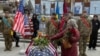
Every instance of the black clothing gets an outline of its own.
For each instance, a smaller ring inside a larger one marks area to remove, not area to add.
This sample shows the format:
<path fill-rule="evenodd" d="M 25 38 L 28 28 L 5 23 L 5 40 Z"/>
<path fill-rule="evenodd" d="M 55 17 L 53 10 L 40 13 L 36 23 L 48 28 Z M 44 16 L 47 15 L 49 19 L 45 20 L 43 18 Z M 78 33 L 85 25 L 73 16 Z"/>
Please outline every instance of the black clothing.
<path fill-rule="evenodd" d="M 92 32 L 90 36 L 89 47 L 90 48 L 91 48 L 95 49 L 97 41 L 98 33 L 99 27 L 100 29 L 100 24 L 99 20 L 94 20 L 93 18 L 92 23 Z"/>
<path fill-rule="evenodd" d="M 16 32 L 14 32 L 13 36 L 16 42 L 16 45 L 14 46 L 18 47 L 19 45 L 19 38 L 20 40 L 19 36 L 16 35 Z"/>
<path fill-rule="evenodd" d="M 39 23 L 38 19 L 32 19 L 33 25 L 33 29 L 35 30 L 39 30 Z"/>
<path fill-rule="evenodd" d="M 37 36 L 37 32 L 39 29 L 39 20 L 37 19 L 33 19 L 35 18 L 32 19 L 34 32 L 32 38 L 35 38 Z"/>
<path fill-rule="evenodd" d="M 98 31 L 100 27 L 100 21 L 98 20 L 92 20 L 92 31 Z"/>
<path fill-rule="evenodd" d="M 89 47 L 90 48 L 94 48 L 95 49 L 97 41 L 98 33 L 97 31 L 93 31 L 91 35 L 90 36 Z"/>

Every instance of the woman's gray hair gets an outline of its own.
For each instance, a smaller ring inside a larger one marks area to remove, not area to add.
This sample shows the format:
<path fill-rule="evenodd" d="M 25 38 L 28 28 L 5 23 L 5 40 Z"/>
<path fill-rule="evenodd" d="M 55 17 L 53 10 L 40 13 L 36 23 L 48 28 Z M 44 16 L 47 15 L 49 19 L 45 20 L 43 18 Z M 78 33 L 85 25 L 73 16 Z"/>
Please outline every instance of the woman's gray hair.
<path fill-rule="evenodd" d="M 78 28 L 78 27 L 77 23 L 75 19 L 70 19 L 68 20 L 68 24 L 69 24 L 73 27 Z"/>

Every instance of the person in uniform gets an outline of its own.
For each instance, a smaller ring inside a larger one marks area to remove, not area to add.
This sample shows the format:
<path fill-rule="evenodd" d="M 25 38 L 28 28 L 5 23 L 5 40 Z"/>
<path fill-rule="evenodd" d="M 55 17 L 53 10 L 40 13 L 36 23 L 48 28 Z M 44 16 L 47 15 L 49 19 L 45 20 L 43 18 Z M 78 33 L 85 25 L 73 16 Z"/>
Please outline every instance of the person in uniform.
<path fill-rule="evenodd" d="M 100 27 L 100 22 L 97 15 L 94 15 L 94 16 L 92 20 L 92 31 L 90 36 L 89 47 L 88 45 L 90 51 L 91 49 L 92 47 L 95 51 L 96 50 L 96 46 L 98 35 L 98 31 Z"/>
<path fill-rule="evenodd" d="M 85 11 L 83 11 L 82 15 L 81 15 L 79 20 L 78 21 L 78 28 L 80 32 L 80 36 L 79 47 L 79 56 L 87 56 L 85 52 L 86 52 L 87 40 L 91 33 L 91 27 L 92 29 L 91 24 L 91 23 L 88 16 L 87 17 L 87 12 Z"/>
<path fill-rule="evenodd" d="M 62 21 L 60 23 L 60 29 L 59 27 L 60 32 L 59 32 L 53 36 L 51 38 L 52 42 L 54 40 L 60 39 L 61 45 L 61 56 L 77 56 L 78 55 L 77 48 L 77 44 L 76 44 L 79 40 L 80 33 L 79 32 L 77 28 L 77 23 L 76 22 L 72 17 L 73 13 L 72 15 L 72 12 L 67 13 L 69 14 L 64 15 L 64 18 L 62 18 Z M 67 33 L 72 33 L 70 34 Z M 64 19 L 64 23 L 63 22 Z M 63 26 L 62 27 L 62 25 L 63 25 Z M 68 43 L 69 43 L 69 44 L 68 45 Z"/>
<path fill-rule="evenodd" d="M 59 29 L 58 24 L 59 26 L 59 21 L 57 20 L 56 15 L 57 14 L 53 13 L 50 20 L 48 21 L 46 25 L 47 29 L 46 28 L 46 33 L 48 37 L 54 36 L 59 30 L 57 29 Z M 55 40 L 53 43 L 56 48 L 57 48 L 57 42 L 59 41 Z"/>
<path fill-rule="evenodd" d="M 4 39 L 5 39 L 5 50 L 3 51 L 11 51 L 12 43 L 12 34 L 11 36 L 12 25 L 13 23 L 11 17 L 9 15 L 9 9 L 10 11 L 9 7 L 5 7 L 7 8 L 4 8 L 4 14 L 6 14 L 2 17 L 1 26 L 0 24 L 1 29 L 0 30 L 2 31 Z"/>

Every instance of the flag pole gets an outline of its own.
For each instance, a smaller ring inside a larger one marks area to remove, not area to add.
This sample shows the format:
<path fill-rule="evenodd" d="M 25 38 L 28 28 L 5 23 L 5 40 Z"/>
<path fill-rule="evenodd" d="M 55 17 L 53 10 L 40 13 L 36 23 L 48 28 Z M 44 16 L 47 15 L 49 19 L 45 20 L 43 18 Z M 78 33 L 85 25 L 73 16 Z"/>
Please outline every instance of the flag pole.
<path fill-rule="evenodd" d="M 25 46 L 25 42 L 23 42 L 23 46 L 21 50 L 19 52 L 20 55 L 25 55 L 25 50 L 26 52 Z M 25 37 L 24 40 L 26 40 Z M 24 37 L 23 35 L 22 37 Z"/>
<path fill-rule="evenodd" d="M 25 42 L 23 42 L 23 46 L 21 50 L 19 52 L 20 55 L 25 55 L 26 56 L 25 53 L 26 49 L 25 46 Z M 26 42 L 25 35 L 25 26 L 23 26 L 24 28 L 24 33 L 21 35 Z M 24 0 L 21 1 L 23 1 L 22 4 L 18 5 L 20 6 L 23 6 L 23 4 Z M 21 13 L 23 13 L 23 17 L 24 17 L 25 17 L 24 13 L 25 15 L 25 11 L 23 12 Z M 24 10 L 24 8 L 22 7 L 23 8 L 20 7 L 19 8 Z M 22 18 L 24 19 L 26 18 L 24 18 Z M 23 22 L 24 24 L 24 21 Z"/>

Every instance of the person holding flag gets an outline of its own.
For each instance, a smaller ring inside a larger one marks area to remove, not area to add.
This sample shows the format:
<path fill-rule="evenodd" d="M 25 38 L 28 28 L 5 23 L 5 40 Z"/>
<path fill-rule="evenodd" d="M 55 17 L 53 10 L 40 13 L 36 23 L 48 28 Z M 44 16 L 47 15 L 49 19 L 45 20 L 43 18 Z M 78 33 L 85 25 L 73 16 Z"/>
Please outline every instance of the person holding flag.
<path fill-rule="evenodd" d="M 60 21 L 60 23 L 59 27 L 60 31 L 62 31 L 64 26 L 67 22 L 68 18 L 68 11 L 67 6 L 68 8 L 66 1 L 67 0 L 64 0 L 63 5 L 63 15 Z"/>
<path fill-rule="evenodd" d="M 67 3 L 64 1 L 66 0 L 64 0 L 63 9 L 63 15 L 65 15 L 61 18 L 59 28 L 59 32 L 53 36 L 50 37 L 52 41 L 53 40 L 61 39 L 60 43 L 61 42 L 62 43 L 61 46 L 61 56 L 77 56 L 78 55 L 77 50 L 77 44 L 75 43 L 77 43 L 79 39 L 79 35 L 80 35 L 78 30 L 77 29 L 77 25 L 75 20 L 73 19 L 72 18 L 73 13 L 72 12 L 68 12 L 67 7 Z M 70 32 L 74 35 L 70 37 L 66 40 L 68 40 L 70 40 L 68 42 L 66 41 L 62 41 L 62 38 L 64 40 L 63 37 L 65 37 L 65 40 L 67 36 L 68 35 L 70 35 L 66 33 L 69 31 Z M 70 28 L 72 30 L 70 31 L 66 28 Z M 70 43 L 70 45 L 67 44 L 63 44 L 66 42 L 67 43 Z M 66 46 L 67 45 L 67 48 L 65 48 Z M 68 25 L 69 25 L 69 26 L 68 27 Z"/>

